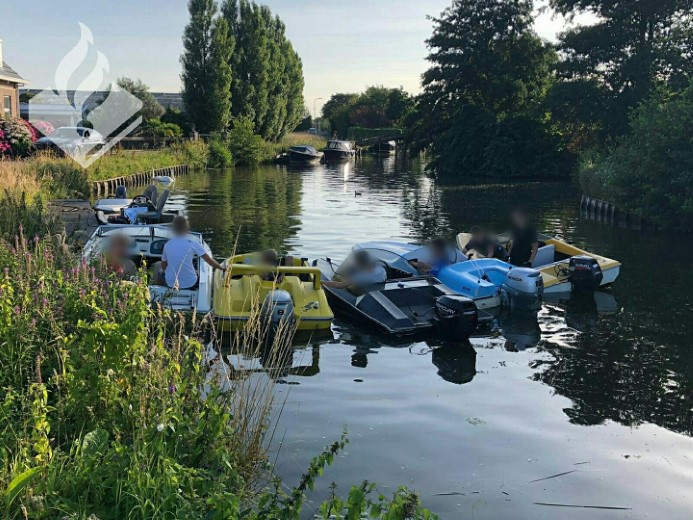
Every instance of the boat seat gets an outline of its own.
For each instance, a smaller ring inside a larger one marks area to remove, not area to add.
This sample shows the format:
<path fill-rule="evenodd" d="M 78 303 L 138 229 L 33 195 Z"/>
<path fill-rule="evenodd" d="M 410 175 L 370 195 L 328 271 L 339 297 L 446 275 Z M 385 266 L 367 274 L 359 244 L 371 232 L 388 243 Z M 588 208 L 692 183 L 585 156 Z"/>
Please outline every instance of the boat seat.
<path fill-rule="evenodd" d="M 539 248 L 535 259 L 532 264 L 532 267 L 539 267 L 547 265 L 554 263 L 555 259 L 555 246 L 552 244 Z"/>

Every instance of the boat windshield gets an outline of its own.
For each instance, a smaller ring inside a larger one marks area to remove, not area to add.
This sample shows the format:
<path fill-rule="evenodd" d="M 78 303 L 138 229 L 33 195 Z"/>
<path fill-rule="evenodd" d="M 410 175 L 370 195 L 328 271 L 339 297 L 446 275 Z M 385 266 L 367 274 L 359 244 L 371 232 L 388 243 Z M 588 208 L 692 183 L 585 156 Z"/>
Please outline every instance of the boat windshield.
<path fill-rule="evenodd" d="M 347 143 L 343 141 L 330 141 L 327 148 L 331 149 L 349 151 L 351 146 Z"/>

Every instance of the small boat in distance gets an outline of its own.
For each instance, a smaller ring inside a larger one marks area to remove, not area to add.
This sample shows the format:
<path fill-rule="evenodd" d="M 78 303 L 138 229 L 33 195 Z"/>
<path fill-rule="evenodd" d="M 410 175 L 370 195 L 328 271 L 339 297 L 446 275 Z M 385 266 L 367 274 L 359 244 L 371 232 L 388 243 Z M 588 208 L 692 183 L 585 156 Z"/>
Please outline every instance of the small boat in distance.
<path fill-rule="evenodd" d="M 397 143 L 393 140 L 388 141 L 382 141 L 375 144 L 370 147 L 370 152 L 379 155 L 385 155 L 383 156 L 392 155 L 396 154 Z"/>
<path fill-rule="evenodd" d="M 308 145 L 300 145 L 298 146 L 290 147 L 288 151 L 288 157 L 290 161 L 301 162 L 307 162 L 318 161 L 323 157 L 323 153 L 319 152 L 316 148 Z"/>
<path fill-rule="evenodd" d="M 354 157 L 356 153 L 351 142 L 333 139 L 328 142 L 327 147 L 322 150 L 324 154 L 324 161 L 341 161 L 350 159 Z"/>

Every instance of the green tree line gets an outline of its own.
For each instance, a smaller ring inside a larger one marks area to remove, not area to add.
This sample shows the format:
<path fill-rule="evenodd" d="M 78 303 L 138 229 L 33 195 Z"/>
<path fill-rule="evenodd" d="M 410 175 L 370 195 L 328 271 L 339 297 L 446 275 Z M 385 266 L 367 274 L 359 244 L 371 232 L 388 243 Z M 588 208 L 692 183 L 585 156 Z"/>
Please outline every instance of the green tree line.
<path fill-rule="evenodd" d="M 220 7 L 214 0 L 189 0 L 190 21 L 183 35 L 184 53 L 181 58 L 184 101 L 190 121 L 197 131 L 204 133 L 223 132 L 242 120 L 245 126 L 250 122 L 255 132 L 268 141 L 276 141 L 295 128 L 303 118 L 304 111 L 303 92 L 304 80 L 301 60 L 286 36 L 284 23 L 266 7 L 247 0 L 224 0 Z"/>
<path fill-rule="evenodd" d="M 398 127 L 414 107 L 414 98 L 401 88 L 389 88 L 382 86 L 371 86 L 362 93 L 339 93 L 332 95 L 322 108 L 323 115 L 329 122 L 331 130 L 341 136 L 346 137 L 349 127 L 378 128 Z"/>
<path fill-rule="evenodd" d="M 537 176 L 567 175 L 580 154 L 595 146 L 609 143 L 630 132 L 629 119 L 631 111 L 649 97 L 655 89 L 665 88 L 673 92 L 687 88 L 692 68 L 691 0 L 550 0 L 549 6 L 569 20 L 586 13 L 596 15 L 596 22 L 587 25 L 573 24 L 561 34 L 556 45 L 541 39 L 534 30 L 536 6 L 532 0 L 455 0 L 439 17 L 433 18 L 433 35 L 427 40 L 430 67 L 423 76 L 423 92 L 416 100 L 417 108 L 410 118 L 408 142 L 412 150 L 431 149 L 436 168 L 442 175 Z"/>

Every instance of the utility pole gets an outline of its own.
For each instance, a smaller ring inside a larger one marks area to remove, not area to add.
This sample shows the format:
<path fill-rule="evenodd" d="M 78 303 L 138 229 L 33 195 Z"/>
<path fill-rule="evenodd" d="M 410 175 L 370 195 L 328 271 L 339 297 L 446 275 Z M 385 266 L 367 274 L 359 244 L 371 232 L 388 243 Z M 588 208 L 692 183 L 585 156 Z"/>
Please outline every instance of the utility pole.
<path fill-rule="evenodd" d="M 314 101 L 314 109 L 313 113 L 314 123 L 316 118 L 318 118 L 317 111 L 317 102 L 322 100 L 323 98 L 319 97 L 321 98 L 315 98 Z M 319 134 L 321 132 L 321 128 L 319 128 L 317 130 Z M 321 126 L 321 121 L 320 124 Z"/>

